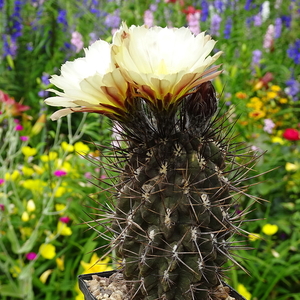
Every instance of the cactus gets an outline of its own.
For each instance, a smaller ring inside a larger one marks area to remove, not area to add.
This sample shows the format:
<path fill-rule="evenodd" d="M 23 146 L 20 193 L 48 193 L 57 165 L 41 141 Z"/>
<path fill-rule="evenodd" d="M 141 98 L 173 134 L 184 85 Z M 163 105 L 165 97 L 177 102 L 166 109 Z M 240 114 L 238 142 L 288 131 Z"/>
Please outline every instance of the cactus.
<path fill-rule="evenodd" d="M 229 260 L 238 265 L 231 252 L 237 246 L 230 238 L 235 234 L 240 232 L 241 215 L 236 215 L 233 208 L 241 194 L 248 196 L 244 182 L 255 161 L 244 146 L 234 142 L 231 132 L 232 126 L 227 124 L 228 116 L 218 114 L 218 100 L 211 79 L 219 74 L 213 66 L 207 73 L 205 69 L 217 59 L 220 53 L 203 61 L 204 67 L 190 72 L 191 76 L 187 79 L 182 74 L 180 80 L 166 87 L 164 79 L 158 76 L 149 80 L 128 67 L 128 53 L 133 52 L 130 39 L 134 40 L 134 34 L 142 39 L 138 29 L 145 33 L 161 32 L 173 34 L 176 30 L 156 28 L 134 27 L 129 29 L 124 25 L 115 36 L 110 50 L 112 54 L 112 65 L 107 73 L 99 80 L 99 74 L 90 77 L 86 76 L 79 84 L 81 100 L 72 95 L 63 84 L 58 84 L 59 76 L 52 79 L 53 83 L 65 89 L 65 93 L 55 92 L 64 98 L 66 109 L 55 113 L 53 119 L 75 111 L 92 111 L 104 114 L 113 119 L 119 129 L 120 140 L 111 147 L 112 155 L 108 155 L 101 166 L 118 174 L 111 177 L 115 184 L 106 190 L 112 192 L 112 204 L 98 209 L 106 211 L 106 215 L 99 217 L 98 223 L 105 227 L 111 238 L 109 251 L 115 250 L 121 262 L 123 275 L 131 287 L 131 299 L 201 299 L 205 300 L 217 298 L 218 288 L 224 275 L 222 266 Z M 97 104 L 81 93 L 87 91 L 89 85 L 93 87 L 93 93 L 97 90 L 95 78 L 102 84 Z M 207 56 L 211 50 L 211 38 L 203 34 L 197 38 L 203 42 L 203 53 Z M 159 62 L 159 68 L 165 73 L 167 57 Z M 59 105 L 58 97 L 45 100 L 51 105 Z M 117 85 L 113 87 L 106 83 L 112 78 Z M 187 34 L 188 29 L 180 29 L 182 33 Z M 62 68 L 62 77 L 68 77 Z M 104 102 L 103 93 L 107 96 Z"/>

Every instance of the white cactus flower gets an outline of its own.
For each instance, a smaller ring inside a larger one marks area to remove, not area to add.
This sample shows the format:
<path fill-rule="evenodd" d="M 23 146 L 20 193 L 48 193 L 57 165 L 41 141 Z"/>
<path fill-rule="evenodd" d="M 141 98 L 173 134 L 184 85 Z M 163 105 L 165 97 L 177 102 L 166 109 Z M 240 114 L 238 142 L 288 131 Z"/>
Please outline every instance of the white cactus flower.
<path fill-rule="evenodd" d="M 121 27 L 115 34 L 113 38 L 113 56 L 122 73 L 128 82 L 135 87 L 138 95 L 148 100 L 157 107 L 162 107 L 167 109 L 169 105 L 175 102 L 184 96 L 196 86 L 217 76 L 221 71 L 216 72 L 217 67 L 209 68 L 219 57 L 223 53 L 220 51 L 212 56 L 209 55 L 217 42 L 203 32 L 196 36 L 192 34 L 188 28 L 162 28 L 157 26 L 149 28 L 145 26 L 132 26 L 129 28 L 123 23 Z"/>
<path fill-rule="evenodd" d="M 77 111 L 88 112 L 96 112 L 104 114 L 118 113 L 118 111 L 125 110 L 124 105 L 124 101 L 127 91 L 127 83 L 124 79 L 119 70 L 112 61 L 111 56 L 111 45 L 103 40 L 98 40 L 87 49 L 85 49 L 85 57 L 76 59 L 72 62 L 66 62 L 61 69 L 61 75 L 53 75 L 49 81 L 64 92 L 61 92 L 50 88 L 49 91 L 54 92 L 57 96 L 48 98 L 44 101 L 51 106 L 61 106 L 67 108 L 58 111 L 53 114 L 51 118 L 55 120 L 70 113 Z"/>

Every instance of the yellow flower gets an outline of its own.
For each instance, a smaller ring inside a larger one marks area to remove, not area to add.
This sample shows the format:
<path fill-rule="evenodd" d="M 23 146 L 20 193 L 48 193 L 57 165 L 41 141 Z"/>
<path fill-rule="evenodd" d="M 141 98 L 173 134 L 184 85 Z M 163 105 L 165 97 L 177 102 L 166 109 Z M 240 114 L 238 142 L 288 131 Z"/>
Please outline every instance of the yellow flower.
<path fill-rule="evenodd" d="M 66 209 L 66 205 L 64 204 L 57 203 L 56 205 L 55 203 L 55 207 L 56 211 L 60 212 L 61 216 L 65 211 Z"/>
<path fill-rule="evenodd" d="M 36 173 L 40 175 L 42 175 L 45 171 L 45 169 L 37 165 L 33 165 L 33 168 Z"/>
<path fill-rule="evenodd" d="M 284 144 L 284 140 L 280 137 L 274 137 L 271 139 L 272 143 L 277 143 L 283 145 Z"/>
<path fill-rule="evenodd" d="M 57 188 L 55 192 L 54 196 L 58 198 L 63 196 L 67 191 L 67 189 L 65 187 L 61 186 Z"/>
<path fill-rule="evenodd" d="M 52 151 L 50 151 L 48 155 L 41 155 L 40 159 L 44 162 L 47 162 L 55 160 L 58 156 L 58 154 L 56 152 Z"/>
<path fill-rule="evenodd" d="M 33 229 L 30 227 L 22 227 L 20 228 L 20 232 L 21 234 L 23 239 L 27 238 L 27 237 L 31 236 Z"/>
<path fill-rule="evenodd" d="M 34 202 L 31 198 L 29 201 L 28 199 L 27 206 L 27 212 L 32 212 L 36 210 L 36 207 Z"/>
<path fill-rule="evenodd" d="M 28 146 L 23 146 L 21 149 L 22 152 L 25 157 L 28 157 L 33 156 L 37 154 L 37 150 L 36 148 L 32 148 Z"/>
<path fill-rule="evenodd" d="M 172 104 L 178 101 L 195 87 L 216 77 L 221 73 L 216 66 L 207 70 L 220 56 L 223 53 L 220 51 L 212 56 L 209 55 L 212 51 L 216 43 L 211 37 L 204 32 L 202 32 L 196 36 L 192 34 L 190 30 L 184 27 L 178 28 L 164 28 L 156 26 L 149 28 L 146 26 L 131 26 L 129 29 L 124 22 L 121 27 L 114 35 L 112 50 L 114 58 L 122 73 L 126 79 L 136 90 L 137 95 L 147 100 L 157 108 L 166 109 Z"/>
<path fill-rule="evenodd" d="M 9 270 L 13 277 L 16 278 L 17 278 L 20 273 L 21 273 L 21 269 L 20 267 L 15 265 L 16 266 L 12 266 Z"/>
<path fill-rule="evenodd" d="M 81 155 L 86 155 L 90 150 L 90 149 L 87 145 L 80 141 L 80 142 L 75 143 L 74 146 L 75 152 L 76 152 Z"/>
<path fill-rule="evenodd" d="M 241 295 L 247 300 L 251 300 L 252 295 L 251 295 L 243 284 L 238 284 L 237 288 L 237 292 Z"/>
<path fill-rule="evenodd" d="M 26 176 L 32 176 L 34 174 L 34 170 L 31 168 L 24 166 L 22 168 L 22 173 Z"/>
<path fill-rule="evenodd" d="M 253 108 L 255 110 L 261 110 L 261 108 L 262 108 L 264 104 L 263 103 L 260 99 L 261 98 L 256 97 L 252 97 L 250 100 L 249 104 L 248 102 L 246 106 L 250 108 Z"/>
<path fill-rule="evenodd" d="M 262 232 L 266 234 L 267 235 L 271 235 L 269 236 L 276 234 L 278 230 L 278 226 L 277 225 L 269 224 L 265 224 L 262 229 Z"/>
<path fill-rule="evenodd" d="M 61 167 L 61 169 L 67 172 L 68 173 L 69 173 L 73 170 L 72 166 L 69 162 L 65 161 L 64 161 Z"/>
<path fill-rule="evenodd" d="M 267 98 L 268 100 L 276 98 L 278 94 L 276 93 L 278 92 L 270 91 L 268 92 L 267 93 Z"/>
<path fill-rule="evenodd" d="M 42 283 L 45 284 L 49 276 L 53 271 L 54 270 L 49 269 L 45 271 L 40 275 L 40 276 L 39 278 Z"/>
<path fill-rule="evenodd" d="M 74 150 L 74 146 L 70 144 L 68 144 L 68 143 L 64 141 L 64 142 L 61 143 L 61 145 L 62 149 L 66 152 L 73 152 Z"/>
<path fill-rule="evenodd" d="M 49 243 L 53 241 L 56 237 L 56 235 L 49 230 L 45 230 L 45 233 L 47 237 L 46 238 L 46 243 Z"/>
<path fill-rule="evenodd" d="M 295 164 L 288 162 L 287 162 L 285 166 L 286 171 L 290 172 L 295 171 L 298 169 L 298 166 Z"/>
<path fill-rule="evenodd" d="M 20 172 L 17 170 L 15 170 L 11 173 L 5 173 L 5 177 L 4 175 L 5 180 L 10 181 L 8 180 L 14 181 L 20 176 Z"/>
<path fill-rule="evenodd" d="M 56 258 L 56 263 L 60 271 L 64 271 L 65 267 L 64 269 L 64 258 L 63 257 L 61 258 Z"/>
<path fill-rule="evenodd" d="M 260 98 L 258 97 L 251 97 L 250 100 L 250 102 L 261 102 Z"/>
<path fill-rule="evenodd" d="M 33 192 L 37 192 L 41 193 L 46 186 L 47 184 L 43 181 L 39 179 L 27 179 L 29 180 L 25 180 L 22 182 L 22 186 L 27 189 L 31 190 Z"/>
<path fill-rule="evenodd" d="M 96 253 L 94 253 L 91 258 L 90 262 L 88 263 L 81 261 L 81 265 L 84 269 L 83 275 L 84 274 L 97 272 L 101 272 L 113 270 L 111 269 L 113 268 L 107 265 L 110 259 L 107 257 L 103 260 L 99 260 L 99 258 Z"/>
<path fill-rule="evenodd" d="M 55 257 L 56 253 L 56 249 L 54 245 L 50 244 L 44 244 L 46 243 L 42 244 L 41 245 L 39 249 L 39 251 L 42 257 L 44 257 L 46 259 L 51 259 Z"/>
<path fill-rule="evenodd" d="M 21 219 L 23 222 L 27 222 L 29 219 L 29 215 L 27 211 L 24 211 L 22 214 Z"/>
<path fill-rule="evenodd" d="M 57 230 L 59 235 L 60 234 L 64 236 L 68 236 L 72 234 L 72 232 L 71 228 L 67 226 L 67 224 L 60 221 L 59 221 L 57 225 Z"/>
<path fill-rule="evenodd" d="M 286 98 L 281 98 L 280 97 L 279 102 L 283 104 L 288 103 L 288 99 Z"/>
<path fill-rule="evenodd" d="M 250 117 L 256 120 L 261 118 L 265 117 L 266 113 L 262 111 L 258 110 L 256 110 L 254 111 L 249 113 L 249 117 Z"/>
<path fill-rule="evenodd" d="M 277 92 L 281 91 L 281 88 L 280 87 L 276 85 L 272 85 L 270 88 L 272 91 Z"/>
<path fill-rule="evenodd" d="M 259 234 L 255 233 L 249 233 L 248 235 L 248 239 L 251 241 L 255 241 L 261 238 Z"/>
<path fill-rule="evenodd" d="M 85 298 L 83 294 L 79 288 L 78 282 L 77 284 L 76 282 L 75 289 L 75 290 L 77 294 L 75 298 L 75 300 L 85 300 Z"/>
<path fill-rule="evenodd" d="M 234 95 L 239 99 L 246 99 L 248 97 L 246 93 L 242 92 L 238 92 Z"/>
<path fill-rule="evenodd" d="M 22 236 L 24 239 L 31 236 L 33 229 L 32 227 L 21 227 L 20 230 L 20 232 Z"/>

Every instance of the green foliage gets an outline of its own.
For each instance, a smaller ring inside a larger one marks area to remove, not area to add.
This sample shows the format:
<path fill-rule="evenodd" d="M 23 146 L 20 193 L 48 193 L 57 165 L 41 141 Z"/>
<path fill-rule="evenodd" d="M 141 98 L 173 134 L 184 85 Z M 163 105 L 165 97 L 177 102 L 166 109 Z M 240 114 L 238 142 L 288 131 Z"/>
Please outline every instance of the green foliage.
<path fill-rule="evenodd" d="M 81 139 L 86 130 L 99 130 L 99 122 L 93 126 L 93 122 L 87 122 L 87 114 L 83 115 L 79 127 L 75 129 L 72 118 L 68 118 L 69 131 L 67 136 L 60 132 L 60 122 L 57 123 L 57 132 L 47 132 L 47 128 L 43 126 L 46 121 L 46 116 L 42 115 L 35 123 L 31 122 L 29 116 L 18 111 L 19 117 L 12 114 L 17 104 L 12 98 L 9 102 L 2 102 L 0 120 L 1 118 L 0 135 L 1 146 L 0 153 L 0 202 L 1 206 L 0 217 L 0 294 L 2 299 L 57 299 L 66 298 L 71 299 L 76 296 L 76 277 L 86 269 L 81 266 L 81 261 L 89 262 L 91 255 L 87 255 L 95 246 L 94 238 L 96 234 L 85 234 L 87 228 L 81 224 L 85 218 L 95 200 L 100 201 L 97 194 L 89 200 L 88 195 L 97 191 L 96 187 L 88 181 L 92 175 L 99 176 L 104 175 L 101 170 L 97 170 L 93 163 L 81 156 L 86 155 L 98 156 L 93 144 L 82 143 Z M 46 138 L 49 134 L 53 136 L 54 144 L 48 145 Z M 98 246 L 105 242 L 99 241 Z"/>
<path fill-rule="evenodd" d="M 130 24 L 142 25 L 144 12 L 154 4 L 158 6 L 153 10 L 154 24 L 164 26 L 187 26 L 187 20 L 183 10 L 192 4 L 204 14 L 203 1 L 177 1 L 173 3 L 146 1 L 54 1 L 18 1 L 6 0 L 0 11 L 0 89 L 7 93 L 18 102 L 31 107 L 29 111 L 18 116 L 0 114 L 0 149 L 1 157 L 0 178 L 6 181 L 0 185 L 0 204 L 4 205 L 4 211 L 0 210 L 0 264 L 0 294 L 3 299 L 70 299 L 75 297 L 74 288 L 77 274 L 83 271 L 80 261 L 90 261 L 91 255 L 86 253 L 105 242 L 97 239 L 97 246 L 93 240 L 94 236 L 91 231 L 85 233 L 86 226 L 74 226 L 88 218 L 83 211 L 89 211 L 89 207 L 95 204 L 85 196 L 97 190 L 84 179 L 84 172 L 90 172 L 96 176 L 104 175 L 93 164 L 82 159 L 74 153 L 66 153 L 60 145 L 64 141 L 73 145 L 79 140 L 109 145 L 110 125 L 105 119 L 90 115 L 83 122 L 80 113 L 56 124 L 45 119 L 54 109 L 45 107 L 43 100 L 47 95 L 38 93 L 52 86 L 41 79 L 43 75 L 59 73 L 60 64 L 83 55 L 83 50 L 76 52 L 75 46 L 70 46 L 73 31 L 81 33 L 84 47 L 89 47 L 91 32 L 98 38 L 110 41 L 112 27 L 105 24 L 107 15 L 112 15 L 119 10 L 120 18 Z M 299 141 L 291 141 L 282 137 L 288 127 L 298 130 L 299 110 L 299 99 L 292 99 L 288 92 L 286 81 L 292 77 L 299 82 L 300 67 L 287 55 L 287 51 L 299 38 L 299 1 L 281 1 L 281 8 L 275 8 L 275 1 L 270 1 L 270 16 L 257 27 L 249 18 L 259 14 L 262 1 L 253 1 L 249 11 L 244 8 L 246 1 L 228 1 L 236 4 L 234 8 L 225 5 L 223 12 L 213 11 L 222 17 L 219 34 L 212 37 L 218 40 L 218 46 L 224 53 L 220 61 L 223 65 L 224 73 L 214 81 L 214 85 L 221 96 L 222 112 L 231 111 L 230 121 L 235 124 L 238 140 L 247 142 L 261 153 L 268 151 L 257 164 L 254 175 L 276 169 L 260 176 L 261 185 L 256 185 L 258 180 L 254 178 L 249 193 L 268 201 L 261 204 L 252 202 L 244 197 L 237 211 L 243 211 L 251 202 L 253 210 L 247 217 L 256 221 L 243 224 L 243 230 L 262 235 L 265 240 L 248 241 L 249 245 L 257 250 L 242 251 L 236 250 L 237 254 L 248 259 L 237 259 L 250 273 L 251 277 L 239 270 L 229 270 L 228 275 L 231 284 L 245 293 L 240 284 L 252 295 L 252 299 L 299 299 L 299 281 L 300 259 L 298 254 L 300 223 L 299 208 L 300 164 Z M 40 245 L 46 241 L 49 231 L 55 235 L 53 242 L 58 258 L 64 257 L 65 270 L 61 272 L 54 259 L 46 259 L 40 256 L 34 261 L 27 260 L 25 255 L 30 252 L 38 253 Z M 263 48 L 263 43 L 268 26 L 275 23 L 276 18 L 292 17 L 290 27 L 283 22 L 280 37 L 274 39 L 271 48 Z M 57 225 L 60 214 L 54 209 L 57 203 L 66 204 L 66 212 L 71 221 L 67 226 L 72 229 L 72 236 L 57 235 Z M 71 163 L 72 169 L 65 177 L 59 178 L 53 175 L 59 161 Z M 13 40 L 13 35 L 16 31 L 15 14 L 16 2 L 21 2 L 20 16 L 17 20 L 22 24 L 20 36 Z M 29 180 L 38 180 L 46 185 L 39 191 L 24 187 Z M 278 231 L 270 236 L 262 232 L 266 224 L 278 225 Z M 211 31 L 212 11 L 206 20 L 200 22 L 201 30 Z M 37 154 L 25 158 L 21 150 L 25 145 L 37 150 Z M 263 56 L 254 68 L 251 63 L 254 50 L 260 50 Z M 63 184 L 67 184 L 67 191 L 58 199 L 52 192 Z M 228 40 L 224 33 L 227 18 L 232 20 L 231 36 Z M 38 278 L 47 270 L 53 270 L 45 286 Z M 57 159 L 46 163 L 40 158 L 52 152 L 57 153 Z M 265 129 L 265 119 L 271 119 L 275 125 L 268 133 Z M 32 212 L 27 212 L 27 202 L 32 199 L 37 209 Z M 57 21 L 62 10 L 66 11 L 66 25 Z M 15 130 L 14 118 L 19 120 L 24 129 L 20 132 Z M 25 175 L 24 166 L 35 171 L 31 176 Z M 7 53 L 7 45 L 18 48 L 16 52 Z M 21 220 L 24 212 L 29 213 L 29 221 Z M 272 74 L 272 80 L 263 80 L 268 71 Z M 20 141 L 19 136 L 28 136 L 30 141 Z M 106 201 L 104 196 L 94 196 L 101 202 Z M 5 179 L 6 173 L 17 179 Z M 213 6 L 216 4 L 212 0 L 207 2 Z"/>

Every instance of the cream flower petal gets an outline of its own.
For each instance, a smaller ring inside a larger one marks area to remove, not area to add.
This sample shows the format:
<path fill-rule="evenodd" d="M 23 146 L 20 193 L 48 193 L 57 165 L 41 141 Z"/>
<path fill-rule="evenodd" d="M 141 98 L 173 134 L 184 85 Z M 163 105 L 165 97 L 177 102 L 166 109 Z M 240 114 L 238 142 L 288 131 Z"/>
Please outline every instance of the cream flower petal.
<path fill-rule="evenodd" d="M 100 40 L 93 44 L 87 49 L 85 49 L 85 57 L 79 58 L 71 62 L 66 62 L 61 68 L 61 75 L 53 75 L 50 82 L 62 91 L 51 89 L 48 90 L 58 95 L 55 97 L 49 97 L 44 102 L 52 106 L 60 106 L 68 108 L 58 112 L 52 116 L 53 120 L 59 118 L 75 111 L 94 111 L 100 113 L 108 113 L 113 117 L 115 107 L 116 115 L 120 116 L 122 109 L 125 113 L 125 101 L 127 97 L 127 93 L 128 85 L 121 73 L 116 67 L 111 57 L 111 45 L 104 41 Z"/>
<path fill-rule="evenodd" d="M 140 96 L 156 104 L 157 99 L 162 101 L 164 108 L 168 107 L 170 103 L 174 103 L 201 83 L 210 80 L 216 76 L 221 72 L 209 73 L 209 78 L 205 78 L 205 71 L 220 57 L 221 51 L 212 56 L 209 55 L 217 42 L 203 32 L 196 36 L 193 35 L 188 28 L 167 28 L 155 27 L 147 28 L 144 26 L 131 26 L 129 29 L 126 24 L 122 24 L 121 28 L 114 34 L 112 50 L 114 54 L 114 58 L 116 62 L 127 81 L 131 83 L 136 89 Z"/>
<path fill-rule="evenodd" d="M 64 108 L 66 109 L 62 109 L 57 111 L 50 116 L 50 119 L 53 121 L 60 119 L 60 118 L 72 113 L 76 111 L 77 110 L 73 110 L 69 108 Z"/>

